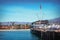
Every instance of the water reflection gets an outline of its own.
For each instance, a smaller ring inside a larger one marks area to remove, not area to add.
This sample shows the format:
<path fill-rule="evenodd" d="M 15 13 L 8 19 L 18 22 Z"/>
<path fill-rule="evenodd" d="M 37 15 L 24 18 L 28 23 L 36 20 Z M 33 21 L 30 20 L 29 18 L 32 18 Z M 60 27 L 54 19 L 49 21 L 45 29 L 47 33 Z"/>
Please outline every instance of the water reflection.
<path fill-rule="evenodd" d="M 40 40 L 38 37 L 30 33 L 30 31 L 12 31 L 10 32 L 6 31 L 4 32 L 0 32 L 0 40 Z"/>

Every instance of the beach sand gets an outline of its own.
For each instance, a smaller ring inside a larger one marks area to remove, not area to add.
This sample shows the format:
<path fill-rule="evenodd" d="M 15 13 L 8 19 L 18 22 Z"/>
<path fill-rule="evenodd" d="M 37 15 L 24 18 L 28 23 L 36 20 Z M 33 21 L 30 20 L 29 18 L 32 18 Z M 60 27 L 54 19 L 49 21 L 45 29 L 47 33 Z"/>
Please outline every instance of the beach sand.
<path fill-rule="evenodd" d="M 0 31 L 30 31 L 30 29 L 0 29 Z"/>

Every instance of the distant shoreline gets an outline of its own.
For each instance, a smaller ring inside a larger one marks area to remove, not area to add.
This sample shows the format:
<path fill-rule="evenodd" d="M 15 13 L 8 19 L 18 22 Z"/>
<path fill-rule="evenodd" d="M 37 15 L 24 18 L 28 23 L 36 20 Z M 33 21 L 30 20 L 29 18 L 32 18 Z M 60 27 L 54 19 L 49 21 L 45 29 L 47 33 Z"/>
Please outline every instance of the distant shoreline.
<path fill-rule="evenodd" d="M 30 31 L 30 29 L 0 29 L 0 31 Z"/>

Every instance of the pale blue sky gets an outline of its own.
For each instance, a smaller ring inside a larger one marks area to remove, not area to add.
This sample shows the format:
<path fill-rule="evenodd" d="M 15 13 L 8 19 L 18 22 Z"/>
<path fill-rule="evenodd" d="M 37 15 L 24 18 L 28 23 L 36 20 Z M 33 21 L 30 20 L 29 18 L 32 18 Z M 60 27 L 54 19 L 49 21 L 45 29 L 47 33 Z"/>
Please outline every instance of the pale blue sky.
<path fill-rule="evenodd" d="M 54 18 L 57 18 L 60 17 L 60 4 L 59 3 L 60 3 L 60 1 L 58 1 L 56 0 L 56 1 L 45 1 L 45 2 L 44 1 L 41 1 L 40 2 L 36 0 L 36 1 L 33 0 L 33 1 L 29 2 L 29 1 L 23 1 L 21 2 L 21 0 L 20 1 L 8 1 L 8 2 L 7 1 L 3 1 L 2 3 L 0 3 L 0 22 L 10 22 L 10 21 L 16 21 L 16 22 L 32 22 L 40 19 L 40 20 L 43 19 L 43 20 L 46 20 L 46 19 L 49 20 L 49 19 L 54 19 Z M 42 7 L 41 12 L 40 12 L 40 3 Z M 43 15 L 43 18 L 41 18 L 41 15 Z M 42 13 L 42 14 L 41 14 Z M 38 16 L 37 15 L 38 15 Z"/>

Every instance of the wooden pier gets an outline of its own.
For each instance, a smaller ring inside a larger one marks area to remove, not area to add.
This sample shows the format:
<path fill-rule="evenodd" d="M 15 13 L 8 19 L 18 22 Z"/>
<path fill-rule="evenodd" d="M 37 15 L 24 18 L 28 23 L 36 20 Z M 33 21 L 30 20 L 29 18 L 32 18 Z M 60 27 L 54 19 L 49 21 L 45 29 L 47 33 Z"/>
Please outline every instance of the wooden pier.
<path fill-rule="evenodd" d="M 49 31 L 45 29 L 33 29 L 32 27 L 31 32 L 40 38 L 42 39 L 40 40 L 60 40 L 60 30 L 54 30 L 50 31 L 52 30 Z"/>

